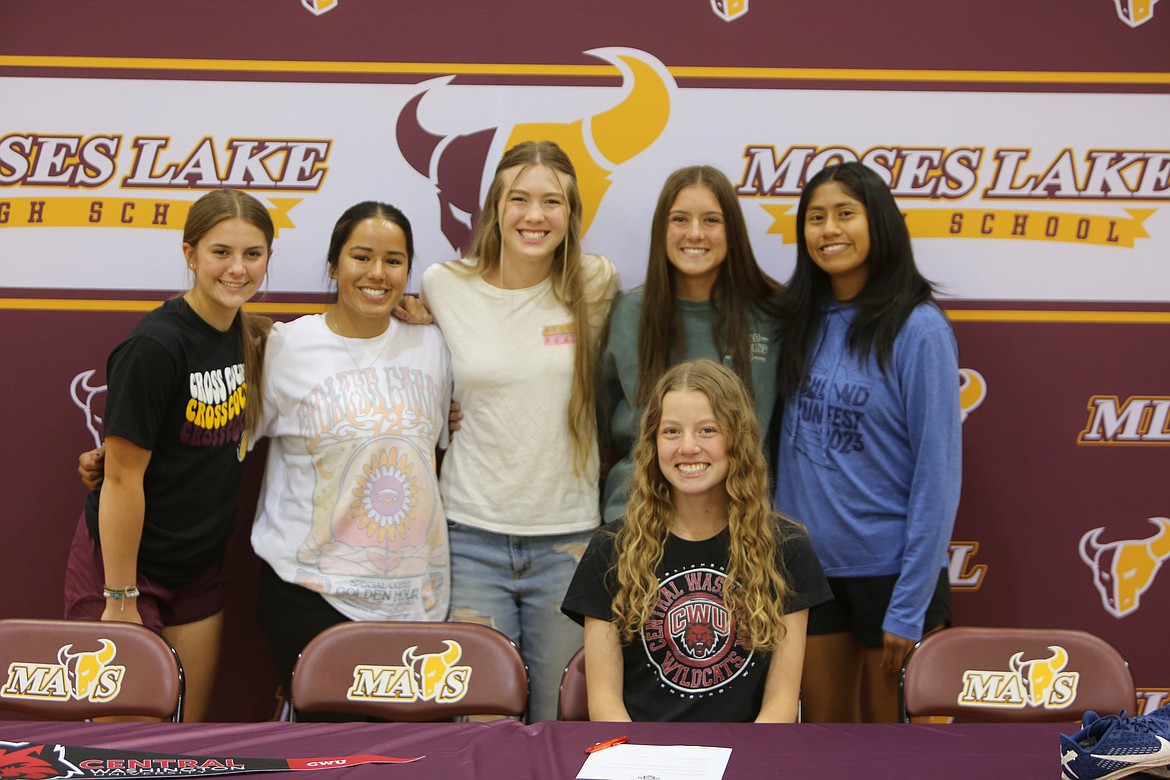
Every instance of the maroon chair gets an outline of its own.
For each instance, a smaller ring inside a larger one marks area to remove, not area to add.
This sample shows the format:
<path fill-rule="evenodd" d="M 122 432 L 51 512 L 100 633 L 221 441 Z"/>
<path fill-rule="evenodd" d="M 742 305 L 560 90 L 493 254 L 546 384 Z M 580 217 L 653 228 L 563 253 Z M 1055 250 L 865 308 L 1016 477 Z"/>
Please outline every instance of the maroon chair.
<path fill-rule="evenodd" d="M 522 716 L 527 712 L 528 688 L 527 668 L 515 644 L 502 633 L 485 625 L 453 622 L 357 621 L 336 625 L 318 634 L 303 650 L 293 672 L 289 719 L 298 720 L 298 714 L 323 712 L 359 715 L 394 721 L 435 722 L 470 715 Z"/>
<path fill-rule="evenodd" d="M 1135 712 L 1136 690 L 1128 664 L 1114 648 L 1099 637 L 1080 630 L 966 627 L 943 629 L 923 638 L 907 655 L 902 672 L 900 702 L 902 720 L 909 723 L 912 716 L 942 716 L 956 719 L 996 722 L 1048 722 L 1077 721 L 1087 709 L 1102 713 Z"/>
<path fill-rule="evenodd" d="M 36 719 L 79 720 L 115 716 L 144 716 L 181 722 L 185 687 L 182 665 L 171 644 L 159 634 L 136 623 L 37 619 L 1 619 L 0 630 L 0 710 Z"/>
<path fill-rule="evenodd" d="M 563 673 L 560 687 L 558 707 L 559 711 L 559 720 L 566 721 L 590 721 L 585 673 L 585 652 L 583 647 L 571 658 Z"/>

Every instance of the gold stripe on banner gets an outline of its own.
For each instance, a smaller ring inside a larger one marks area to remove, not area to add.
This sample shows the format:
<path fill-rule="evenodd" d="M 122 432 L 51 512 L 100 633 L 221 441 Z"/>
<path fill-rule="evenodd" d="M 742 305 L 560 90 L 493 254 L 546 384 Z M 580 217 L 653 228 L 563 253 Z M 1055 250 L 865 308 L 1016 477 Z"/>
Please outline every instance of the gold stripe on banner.
<path fill-rule="evenodd" d="M 985 238 L 1061 242 L 1132 248 L 1136 239 L 1150 237 L 1141 223 L 1157 210 L 1151 209 L 1125 209 L 1132 219 L 1107 216 L 1025 210 L 964 208 L 960 209 L 909 209 L 904 212 L 911 235 L 917 238 Z"/>
<path fill-rule="evenodd" d="M 164 299 L 140 300 L 55 299 L 51 298 L 0 298 L 0 310 L 29 311 L 117 312 L 143 312 L 150 311 L 160 306 Z M 244 305 L 245 310 L 251 313 L 268 314 L 317 314 L 325 311 L 330 305 L 321 303 L 299 303 L 293 302 L 281 303 L 251 302 Z"/>
<path fill-rule="evenodd" d="M 266 72 L 331 74 L 470 75 L 602 77 L 617 75 L 617 68 L 607 65 L 369 62 L 170 58 L 44 56 L 0 55 L 0 67 L 142 70 Z M 1170 73 L 1133 72 L 965 70 L 808 68 L 720 67 L 676 66 L 666 68 L 673 77 L 739 80 L 897 81 L 908 82 L 1097 84 L 1131 84 L 1170 85 Z"/>
<path fill-rule="evenodd" d="M 1025 323 L 1109 324 L 1170 325 L 1170 312 L 1134 311 L 1017 310 L 1011 309 L 984 310 L 963 309 L 944 309 L 949 319 L 955 322 L 971 322 L 994 323 L 1004 322 Z M 162 303 L 162 299 L 150 300 L 119 300 L 36 298 L 0 298 L 0 310 L 27 311 L 142 312 L 150 311 Z M 297 302 L 274 303 L 270 302 L 250 302 L 244 306 L 247 312 L 273 315 L 284 314 L 300 315 L 322 313 L 330 304 Z"/>
<path fill-rule="evenodd" d="M 952 310 L 944 310 L 952 322 L 966 322 L 997 323 L 1001 322 L 1022 323 L 1111 324 L 1139 324 L 1170 325 L 1170 312 L 1042 310 Z"/>
<path fill-rule="evenodd" d="M 1142 222 L 1155 213 L 1156 209 L 1124 209 L 1132 218 L 1017 209 L 966 209 L 909 209 L 903 212 L 911 235 L 916 238 L 978 238 L 1061 242 L 1132 248 L 1137 238 L 1150 238 Z M 773 220 L 765 233 L 780 235 L 784 244 L 796 243 L 796 204 L 760 204 Z"/>
<path fill-rule="evenodd" d="M 62 196 L 39 198 L 7 198 L 0 206 L 0 228 L 79 227 L 105 227 L 182 230 L 192 201 L 160 198 L 143 198 Z M 281 228 L 296 227 L 288 214 L 303 199 L 274 197 L 268 199 L 271 205 L 269 209 L 277 236 Z"/>

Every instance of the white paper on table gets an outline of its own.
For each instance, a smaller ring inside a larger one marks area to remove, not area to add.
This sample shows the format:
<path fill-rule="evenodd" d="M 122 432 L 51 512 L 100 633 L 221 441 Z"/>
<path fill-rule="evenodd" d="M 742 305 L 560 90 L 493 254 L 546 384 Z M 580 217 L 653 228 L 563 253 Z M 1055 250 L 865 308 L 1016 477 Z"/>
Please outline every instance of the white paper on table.
<path fill-rule="evenodd" d="M 603 749 L 589 755 L 577 776 L 578 780 L 721 780 L 733 749 L 725 747 L 636 745 L 626 743 Z"/>

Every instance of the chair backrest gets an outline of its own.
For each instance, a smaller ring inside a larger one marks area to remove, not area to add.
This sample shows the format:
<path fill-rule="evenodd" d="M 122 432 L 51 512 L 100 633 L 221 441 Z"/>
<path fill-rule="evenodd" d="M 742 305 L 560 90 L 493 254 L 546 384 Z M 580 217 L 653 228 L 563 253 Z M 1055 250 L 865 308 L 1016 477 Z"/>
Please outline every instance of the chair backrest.
<path fill-rule="evenodd" d="M 563 672 L 559 696 L 559 719 L 565 721 L 590 721 L 589 715 L 585 671 L 585 653 L 582 647 L 571 659 Z"/>
<path fill-rule="evenodd" d="M 78 720 L 114 716 L 146 716 L 181 722 L 185 687 L 181 663 L 173 647 L 164 637 L 136 623 L 37 619 L 0 619 L 0 710 L 31 717 L 58 720 Z"/>
<path fill-rule="evenodd" d="M 957 719 L 1002 722 L 1053 722 L 1077 720 L 1087 710 L 1112 713 L 1135 710 L 1136 694 L 1133 679 L 1126 660 L 1110 645 L 1098 637 L 1080 630 L 959 627 L 940 630 L 922 639 L 906 657 L 901 679 L 901 710 L 904 722 L 912 716 L 949 716 Z"/>
<path fill-rule="evenodd" d="M 292 677 L 290 718 L 296 721 L 298 713 L 325 712 L 369 716 L 394 721 L 441 721 L 465 715 L 524 716 L 528 706 L 528 670 L 515 644 L 502 633 L 485 625 L 449 622 L 361 621 L 338 624 L 318 634 L 302 651 Z"/>

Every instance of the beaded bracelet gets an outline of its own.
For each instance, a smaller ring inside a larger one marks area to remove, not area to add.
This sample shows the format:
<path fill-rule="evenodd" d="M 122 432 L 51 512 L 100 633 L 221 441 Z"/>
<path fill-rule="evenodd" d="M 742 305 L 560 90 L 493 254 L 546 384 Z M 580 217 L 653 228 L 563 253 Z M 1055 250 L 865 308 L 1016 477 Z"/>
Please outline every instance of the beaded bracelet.
<path fill-rule="evenodd" d="M 120 611 L 125 611 L 125 599 L 136 599 L 141 595 L 139 590 L 135 585 L 120 589 L 111 589 L 107 587 L 103 587 L 103 596 L 106 598 L 111 598 L 119 602 L 120 606 Z"/>

